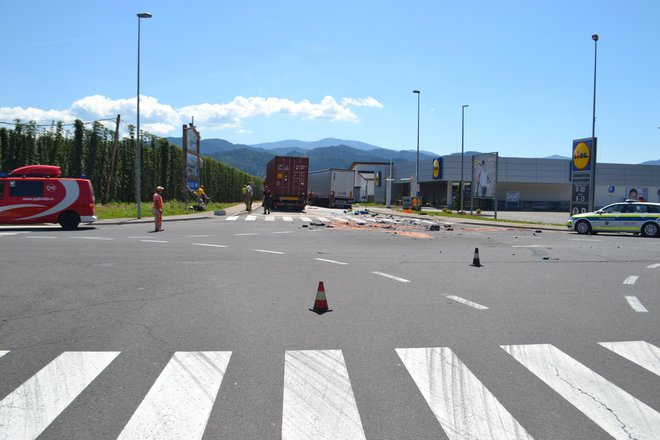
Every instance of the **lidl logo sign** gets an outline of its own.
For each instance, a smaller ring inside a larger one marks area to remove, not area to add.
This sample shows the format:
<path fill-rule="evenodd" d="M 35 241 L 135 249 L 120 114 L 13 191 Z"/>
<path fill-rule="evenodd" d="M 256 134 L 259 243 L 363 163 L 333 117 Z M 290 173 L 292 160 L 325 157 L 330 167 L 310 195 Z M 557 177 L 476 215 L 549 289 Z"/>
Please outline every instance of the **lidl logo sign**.
<path fill-rule="evenodd" d="M 592 155 L 592 143 L 591 139 L 586 140 L 578 140 L 573 142 L 572 162 L 574 171 L 591 171 Z"/>
<path fill-rule="evenodd" d="M 442 158 L 435 158 L 433 162 L 433 179 L 440 179 L 442 178 L 442 174 L 441 170 L 442 166 Z"/>

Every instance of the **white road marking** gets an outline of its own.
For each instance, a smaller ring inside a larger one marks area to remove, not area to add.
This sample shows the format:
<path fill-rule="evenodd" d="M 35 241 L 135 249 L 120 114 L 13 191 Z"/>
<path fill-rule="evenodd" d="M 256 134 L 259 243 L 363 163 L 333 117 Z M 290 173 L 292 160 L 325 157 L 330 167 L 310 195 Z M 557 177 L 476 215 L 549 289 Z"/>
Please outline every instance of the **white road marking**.
<path fill-rule="evenodd" d="M 543 246 L 536 244 L 532 245 L 517 245 L 511 247 L 513 248 L 538 248 L 543 247 Z"/>
<path fill-rule="evenodd" d="M 199 243 L 192 243 L 192 245 L 200 246 L 213 247 L 222 248 L 226 248 L 229 246 L 217 244 Z"/>
<path fill-rule="evenodd" d="M 480 310 L 485 310 L 490 308 L 487 307 L 479 304 L 460 297 L 452 295 L 446 295 L 447 298 L 454 300 L 458 302 Z"/>
<path fill-rule="evenodd" d="M 348 219 L 344 218 L 337 217 L 333 217 L 333 220 L 341 222 L 348 222 Z"/>
<path fill-rule="evenodd" d="M 282 221 L 291 222 L 293 221 L 293 218 L 289 216 L 285 216 L 281 218 L 284 220 Z"/>
<path fill-rule="evenodd" d="M 632 362 L 660 376 L 660 348 L 644 341 L 623 341 L 619 342 L 599 342 L 600 345 L 614 352 Z"/>
<path fill-rule="evenodd" d="M 126 238 L 130 239 L 149 239 L 149 237 L 147 236 L 130 236 Z"/>
<path fill-rule="evenodd" d="M 226 219 L 226 221 L 235 221 L 240 217 L 238 216 L 228 216 Z"/>
<path fill-rule="evenodd" d="M 636 296 L 625 296 L 625 298 L 628 303 L 632 309 L 636 312 L 643 312 L 641 313 L 648 312 L 648 311 L 641 302 Z"/>
<path fill-rule="evenodd" d="M 325 262 L 332 263 L 340 265 L 346 265 L 349 263 L 343 262 L 327 259 L 320 258 L 316 258 L 314 259 L 320 261 Z"/>
<path fill-rule="evenodd" d="M 25 236 L 22 238 L 29 239 L 57 239 L 57 237 L 53 236 Z"/>
<path fill-rule="evenodd" d="M 5 354 L 9 353 L 9 351 L 1 350 L 0 351 L 0 357 L 4 356 Z"/>
<path fill-rule="evenodd" d="M 616 439 L 655 439 L 660 431 L 660 413 L 645 404 L 553 346 L 548 344 L 520 345 L 501 346 L 504 350 L 608 433 Z"/>
<path fill-rule="evenodd" d="M 214 237 L 218 235 L 213 234 L 202 234 L 200 235 L 186 235 L 183 237 L 190 238 L 201 238 Z"/>
<path fill-rule="evenodd" d="M 247 215 L 245 219 L 245 221 L 255 221 L 257 217 L 256 215 Z"/>
<path fill-rule="evenodd" d="M 405 283 L 410 282 L 409 280 L 392 275 L 376 271 L 373 272 L 373 274 L 381 276 L 398 281 L 403 282 Z"/>
<path fill-rule="evenodd" d="M 330 221 L 326 218 L 322 217 L 318 217 L 318 220 L 321 222 L 327 222 Z"/>
<path fill-rule="evenodd" d="M 344 359 L 340 350 L 305 350 L 303 351 L 286 351 L 285 356 L 283 401 L 282 440 L 315 440 L 319 439 L 346 440 L 366 439 L 361 422 Z"/>
<path fill-rule="evenodd" d="M 109 241 L 115 240 L 112 238 L 105 237 L 85 236 L 70 236 L 67 238 L 74 239 L 94 240 Z"/>
<path fill-rule="evenodd" d="M 274 221 L 275 219 L 275 217 L 265 217 L 265 221 Z"/>
<path fill-rule="evenodd" d="M 451 349 L 444 347 L 437 348 L 420 348 L 396 349 L 397 353 L 450 440 L 497 439 L 533 439 L 516 420 L 455 354 Z"/>
<path fill-rule="evenodd" d="M 274 251 L 268 250 L 256 249 L 252 249 L 253 251 L 258 252 L 265 253 L 276 254 L 280 255 L 284 254 L 284 252 Z"/>
<path fill-rule="evenodd" d="M 310 222 L 312 221 L 311 218 L 307 217 L 302 217 L 301 215 L 300 219 L 301 221 L 306 222 Z"/>
<path fill-rule="evenodd" d="M 628 276 L 623 282 L 624 285 L 634 285 L 639 278 L 639 276 Z"/>
<path fill-rule="evenodd" d="M 16 235 L 29 233 L 26 231 L 18 231 L 16 232 L 0 232 L 0 236 L 14 236 Z"/>
<path fill-rule="evenodd" d="M 250 236 L 259 235 L 259 233 L 238 233 L 233 235 L 237 236 Z"/>
<path fill-rule="evenodd" d="M 654 263 L 656 264 L 652 264 L 648 266 L 647 267 L 647 268 L 652 269 L 654 269 L 660 267 L 660 263 Z"/>
<path fill-rule="evenodd" d="M 146 239 L 142 239 L 141 242 L 158 243 L 168 243 L 168 241 L 162 240 L 156 240 Z"/>
<path fill-rule="evenodd" d="M 571 241 L 577 241 L 594 242 L 599 242 L 603 240 L 598 239 L 594 239 L 576 238 L 572 238 Z"/>
<path fill-rule="evenodd" d="M 275 231 L 277 232 L 272 232 L 272 234 L 286 234 L 293 233 L 293 231 Z"/>
<path fill-rule="evenodd" d="M 11 393 L 0 402 L 0 437 L 4 440 L 32 440 L 39 436 L 48 426 L 119 354 L 119 352 L 64 352 Z"/>
<path fill-rule="evenodd" d="M 231 356 L 231 352 L 176 352 L 154 384 L 119 436 L 117 440 L 158 439 L 164 440 L 185 439 L 201 439 Z"/>

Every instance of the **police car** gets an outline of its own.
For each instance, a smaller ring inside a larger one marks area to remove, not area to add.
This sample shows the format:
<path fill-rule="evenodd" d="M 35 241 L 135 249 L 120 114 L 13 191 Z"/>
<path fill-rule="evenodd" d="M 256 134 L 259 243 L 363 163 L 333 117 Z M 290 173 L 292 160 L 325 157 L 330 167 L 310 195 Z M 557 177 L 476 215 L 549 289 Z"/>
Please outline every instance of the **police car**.
<path fill-rule="evenodd" d="M 655 203 L 632 201 L 626 201 L 608 205 L 594 212 L 572 215 L 567 222 L 567 227 L 575 231 L 579 234 L 593 234 L 599 232 L 623 232 L 638 233 L 648 237 L 660 237 L 660 203 Z"/>

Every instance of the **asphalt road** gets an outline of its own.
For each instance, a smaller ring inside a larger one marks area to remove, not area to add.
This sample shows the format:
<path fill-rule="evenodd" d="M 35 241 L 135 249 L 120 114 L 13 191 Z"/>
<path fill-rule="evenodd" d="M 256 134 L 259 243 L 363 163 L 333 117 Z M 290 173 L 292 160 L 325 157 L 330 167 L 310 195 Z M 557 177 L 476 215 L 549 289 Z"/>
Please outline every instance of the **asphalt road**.
<path fill-rule="evenodd" d="M 339 212 L 311 209 L 305 214 L 274 213 L 268 222 L 264 215 L 210 218 L 165 224 L 165 232 L 153 233 L 151 224 L 101 225 L 71 232 L 54 227 L 0 228 L 0 439 L 135 439 L 139 438 L 234 439 L 471 439 L 475 438 L 540 439 L 658 439 L 660 431 L 660 240 L 619 234 L 586 236 L 560 231 L 440 224 L 440 231 L 427 231 L 429 225 L 389 216 L 345 216 Z M 321 280 L 331 312 L 320 315 L 311 312 Z M 481 267 L 471 266 L 477 248 Z"/>

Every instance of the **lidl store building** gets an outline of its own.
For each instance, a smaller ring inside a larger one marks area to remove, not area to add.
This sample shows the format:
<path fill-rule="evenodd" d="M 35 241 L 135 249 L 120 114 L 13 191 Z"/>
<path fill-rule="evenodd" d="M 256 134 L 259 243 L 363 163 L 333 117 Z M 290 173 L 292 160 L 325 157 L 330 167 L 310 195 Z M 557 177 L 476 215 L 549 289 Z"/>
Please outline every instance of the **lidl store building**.
<path fill-rule="evenodd" d="M 496 201 L 498 210 L 518 210 L 569 211 L 572 194 L 571 173 L 571 159 L 538 159 L 499 157 L 497 161 L 497 173 L 492 179 L 495 183 L 492 199 L 476 199 L 474 208 L 493 209 Z M 660 202 L 660 165 L 639 165 L 596 163 L 594 205 L 596 209 L 615 202 L 625 200 L 632 189 L 647 201 Z M 409 196 L 415 173 L 416 163 L 412 162 L 391 165 L 381 162 L 355 163 L 350 167 L 356 171 L 356 199 L 386 203 L 388 184 L 391 183 L 391 203 L 398 204 L 404 196 Z M 451 209 L 459 209 L 456 197 L 461 179 L 461 156 L 454 155 L 440 157 L 434 160 L 425 159 L 419 161 L 419 194 L 425 206 L 447 207 Z M 474 160 L 472 156 L 463 156 L 463 177 L 466 189 L 464 208 L 469 211 Z"/>

